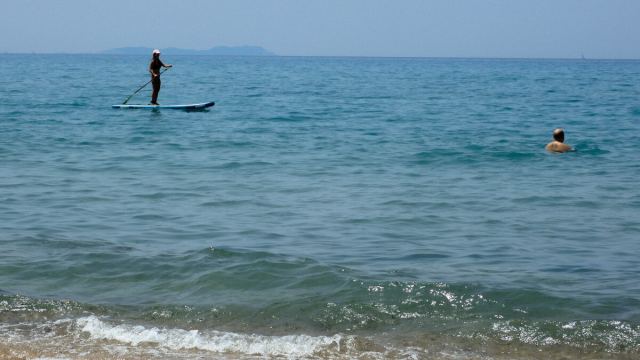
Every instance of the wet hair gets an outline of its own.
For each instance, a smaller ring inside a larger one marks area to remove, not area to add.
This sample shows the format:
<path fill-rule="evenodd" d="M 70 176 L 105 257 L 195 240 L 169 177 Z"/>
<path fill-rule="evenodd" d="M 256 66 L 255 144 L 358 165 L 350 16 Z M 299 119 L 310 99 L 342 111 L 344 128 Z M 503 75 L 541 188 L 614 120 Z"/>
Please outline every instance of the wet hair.
<path fill-rule="evenodd" d="M 558 128 L 553 131 L 553 136 L 554 140 L 561 142 L 564 142 L 564 138 L 565 138 L 564 134 L 564 130 L 560 128 Z"/>

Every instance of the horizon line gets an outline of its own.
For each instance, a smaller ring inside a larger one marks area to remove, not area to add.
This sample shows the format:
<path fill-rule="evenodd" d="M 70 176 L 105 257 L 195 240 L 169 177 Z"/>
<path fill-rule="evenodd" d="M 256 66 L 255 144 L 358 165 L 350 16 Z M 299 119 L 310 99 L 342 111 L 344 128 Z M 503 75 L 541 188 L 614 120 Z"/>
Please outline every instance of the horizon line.
<path fill-rule="evenodd" d="M 596 61 L 639 61 L 640 58 L 602 58 L 566 57 L 519 57 L 515 56 L 511 57 L 479 56 L 399 56 L 377 55 L 283 55 L 279 54 L 265 55 L 248 55 L 208 54 L 171 54 L 168 56 L 199 56 L 222 57 L 255 57 L 259 58 L 274 57 L 279 57 L 320 58 L 365 58 L 398 59 L 466 59 L 489 60 L 573 60 Z M 16 52 L 0 51 L 0 55 L 86 55 L 109 56 L 144 56 L 141 54 L 111 54 L 99 52 Z"/>

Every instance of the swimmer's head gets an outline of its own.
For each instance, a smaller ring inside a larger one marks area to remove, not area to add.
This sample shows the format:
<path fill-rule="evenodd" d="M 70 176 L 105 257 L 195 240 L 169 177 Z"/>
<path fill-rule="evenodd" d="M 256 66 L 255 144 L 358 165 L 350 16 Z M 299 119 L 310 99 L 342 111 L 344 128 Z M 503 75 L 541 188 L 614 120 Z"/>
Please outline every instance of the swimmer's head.
<path fill-rule="evenodd" d="M 565 138 L 564 134 L 564 130 L 562 128 L 558 128 L 553 131 L 553 139 L 559 142 L 564 142 L 564 138 Z"/>

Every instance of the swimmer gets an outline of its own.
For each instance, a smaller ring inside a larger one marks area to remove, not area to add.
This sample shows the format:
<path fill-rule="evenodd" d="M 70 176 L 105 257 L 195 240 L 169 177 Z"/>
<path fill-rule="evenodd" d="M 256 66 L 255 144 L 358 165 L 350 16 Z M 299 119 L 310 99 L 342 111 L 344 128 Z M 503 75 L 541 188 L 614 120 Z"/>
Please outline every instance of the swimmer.
<path fill-rule="evenodd" d="M 562 153 L 574 150 L 572 147 L 564 143 L 564 129 L 558 128 L 553 131 L 553 141 L 546 145 L 545 149 L 550 152 Z"/>

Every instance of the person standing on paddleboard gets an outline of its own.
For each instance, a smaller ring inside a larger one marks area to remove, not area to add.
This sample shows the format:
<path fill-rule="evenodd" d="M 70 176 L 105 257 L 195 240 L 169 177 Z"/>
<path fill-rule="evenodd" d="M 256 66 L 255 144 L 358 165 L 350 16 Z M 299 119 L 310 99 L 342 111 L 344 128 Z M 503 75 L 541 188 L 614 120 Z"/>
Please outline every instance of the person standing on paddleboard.
<path fill-rule="evenodd" d="M 170 64 L 165 65 L 160 59 L 160 50 L 156 49 L 152 53 L 152 60 L 149 66 L 149 71 L 152 77 L 151 84 L 152 82 L 153 89 L 151 101 L 151 105 L 158 105 L 157 100 L 161 85 L 160 72 L 161 67 L 169 68 L 173 66 Z"/>

